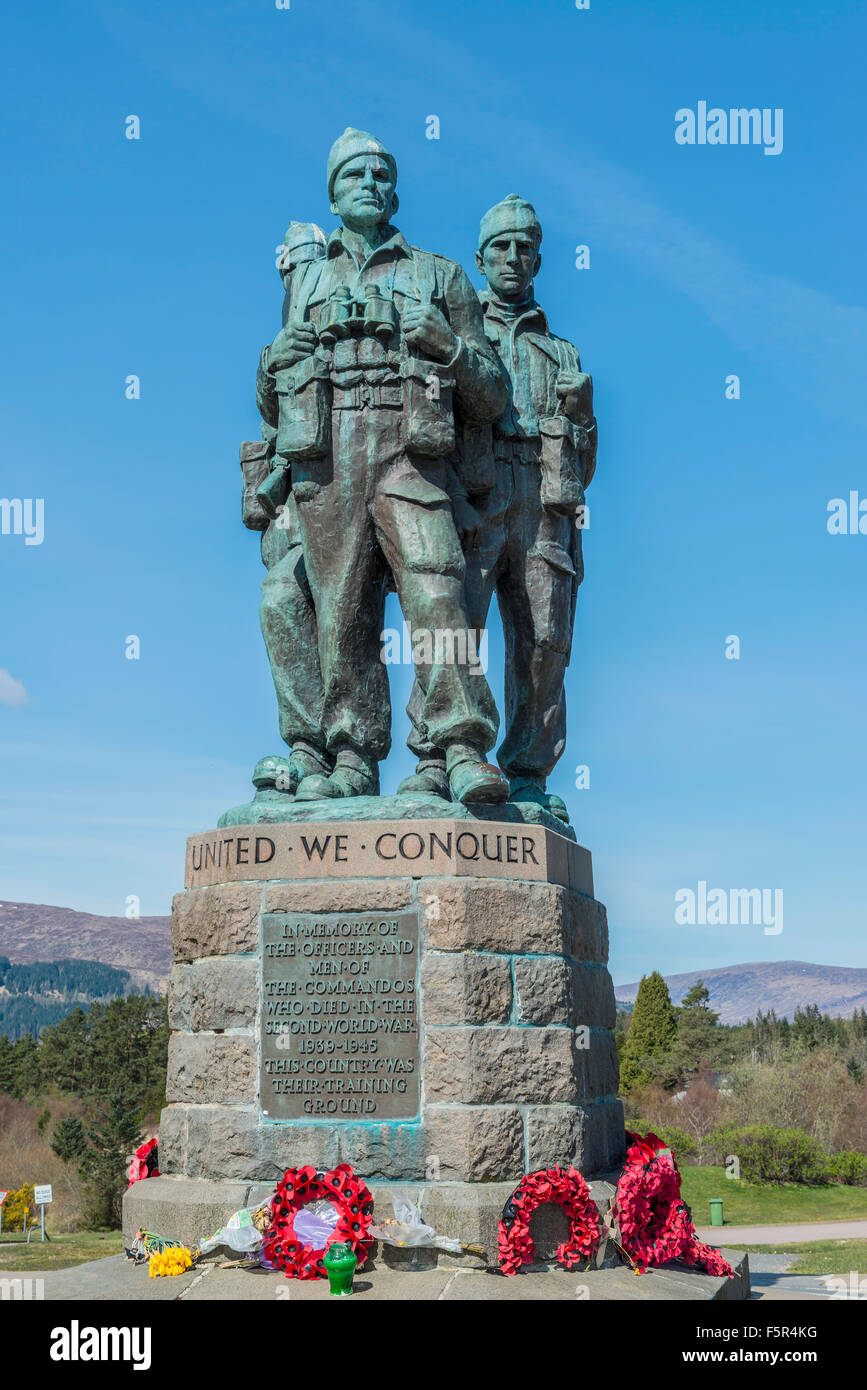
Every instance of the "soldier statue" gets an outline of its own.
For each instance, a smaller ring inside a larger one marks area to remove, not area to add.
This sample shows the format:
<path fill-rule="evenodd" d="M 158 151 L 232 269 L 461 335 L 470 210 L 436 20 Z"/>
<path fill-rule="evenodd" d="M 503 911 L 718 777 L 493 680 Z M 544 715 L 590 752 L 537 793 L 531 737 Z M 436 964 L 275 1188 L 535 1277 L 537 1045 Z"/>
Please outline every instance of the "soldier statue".
<path fill-rule="evenodd" d="M 457 420 L 481 428 L 501 414 L 507 395 L 501 368 L 485 335 L 480 303 L 458 264 L 410 246 L 390 220 L 397 208 L 396 161 L 380 140 L 350 128 L 334 143 L 327 163 L 329 204 L 343 224 L 328 239 L 325 255 L 296 266 L 289 279 L 284 327 L 261 359 L 257 391 L 264 420 L 276 431 L 272 473 L 259 490 L 275 500 L 282 484 L 291 491 L 316 623 L 322 690 L 321 725 L 330 769 L 311 770 L 298 781 L 296 800 L 378 794 L 378 764 L 390 747 L 390 706 L 387 671 L 380 657 L 384 585 L 391 574 L 409 630 L 434 633 L 468 628 L 462 597 L 465 563 L 449 490 Z M 452 798 L 468 803 L 505 801 L 509 783 L 485 758 L 496 738 L 498 715 L 484 675 L 466 665 L 445 660 L 439 644 L 431 645 L 431 661 L 416 660 L 421 728 L 443 755 Z"/>
<path fill-rule="evenodd" d="M 568 811 L 562 799 L 546 790 L 547 779 L 564 750 L 566 727 L 564 679 L 570 655 L 577 590 L 583 576 L 581 529 L 584 513 L 584 491 L 595 469 L 596 437 L 591 378 L 582 372 L 577 348 L 550 332 L 545 314 L 533 295 L 533 283 L 541 265 L 542 229 L 532 204 L 512 193 L 481 219 L 476 262 L 488 285 L 481 295 L 487 336 L 497 352 L 509 383 L 509 400 L 493 426 L 494 471 L 489 491 L 469 498 L 481 516 L 480 545 L 468 553 L 465 602 L 473 627 L 484 628 L 493 592 L 497 594 L 505 638 L 505 735 L 497 760 L 510 781 L 510 801 L 537 804 L 568 823 Z M 445 760 L 419 719 L 420 693 L 414 688 L 408 709 L 414 726 L 409 742 L 420 759 L 415 774 L 402 782 L 399 792 L 444 794 Z"/>

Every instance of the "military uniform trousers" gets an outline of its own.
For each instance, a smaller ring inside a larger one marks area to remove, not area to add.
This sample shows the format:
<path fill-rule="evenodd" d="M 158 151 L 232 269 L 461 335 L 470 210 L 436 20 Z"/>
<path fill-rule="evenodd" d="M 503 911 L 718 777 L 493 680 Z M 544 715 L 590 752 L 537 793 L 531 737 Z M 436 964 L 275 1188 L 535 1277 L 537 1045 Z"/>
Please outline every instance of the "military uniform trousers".
<path fill-rule="evenodd" d="M 577 594 L 583 575 L 581 534 L 574 517 L 557 514 L 541 506 L 539 448 L 535 441 L 524 441 L 519 447 L 497 442 L 496 481 L 487 497 L 471 499 L 482 517 L 481 545 L 466 555 L 465 604 L 471 626 L 481 633 L 486 624 L 492 596 L 496 592 L 503 626 L 505 650 L 505 736 L 496 757 L 508 778 L 527 776 L 544 781 L 564 753 L 566 732 L 565 672 L 570 660 L 572 630 Z M 414 686 L 407 709 L 413 728 L 408 745 L 420 759 L 432 756 L 437 745 L 424 737 L 418 689 Z"/>
<path fill-rule="evenodd" d="M 323 691 L 319 664 L 317 622 L 305 566 L 295 500 L 291 495 L 277 520 L 271 522 L 262 536 L 262 558 L 268 572 L 262 583 L 260 622 L 271 668 L 277 699 L 281 736 L 290 748 L 301 742 L 323 753 L 325 747 L 322 726 Z"/>
<path fill-rule="evenodd" d="M 304 464 L 304 479 L 294 487 L 306 572 L 316 614 L 323 693 L 322 721 L 329 753 L 347 748 L 378 762 L 387 755 L 390 744 L 390 701 L 387 669 L 381 658 L 384 589 L 390 568 L 410 633 L 466 630 L 468 625 L 462 601 L 465 564 L 444 482 L 445 462 L 412 458 L 402 449 L 400 404 L 378 404 L 332 409 L 332 443 L 329 457 Z M 419 719 L 427 737 L 441 749 L 460 742 L 486 753 L 496 740 L 498 715 L 487 681 L 478 669 L 439 659 L 445 652 L 434 642 L 432 662 L 415 664 L 420 703 Z"/>

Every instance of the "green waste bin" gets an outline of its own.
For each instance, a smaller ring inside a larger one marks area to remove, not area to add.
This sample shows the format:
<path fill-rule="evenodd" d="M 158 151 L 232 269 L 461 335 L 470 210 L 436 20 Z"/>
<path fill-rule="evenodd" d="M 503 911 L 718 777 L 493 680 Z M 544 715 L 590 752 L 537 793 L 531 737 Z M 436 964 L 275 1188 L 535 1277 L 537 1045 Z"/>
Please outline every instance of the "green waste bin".
<path fill-rule="evenodd" d="M 711 1215 L 711 1225 L 715 1227 L 720 1227 L 724 1225 L 723 1210 L 723 1199 L 718 1198 L 709 1199 L 709 1204 Z"/>

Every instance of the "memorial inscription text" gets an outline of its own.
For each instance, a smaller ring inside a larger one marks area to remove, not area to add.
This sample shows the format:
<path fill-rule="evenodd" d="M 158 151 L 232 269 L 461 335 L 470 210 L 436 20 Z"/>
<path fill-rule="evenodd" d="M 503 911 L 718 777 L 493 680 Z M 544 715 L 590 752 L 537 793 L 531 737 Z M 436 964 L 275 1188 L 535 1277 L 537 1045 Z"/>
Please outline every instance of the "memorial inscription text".
<path fill-rule="evenodd" d="M 270 1120 L 400 1120 L 416 1118 L 419 1108 L 418 909 L 396 913 L 310 914 L 273 913 L 262 915 L 262 971 L 260 1065 L 260 1092 L 263 1117 Z"/>

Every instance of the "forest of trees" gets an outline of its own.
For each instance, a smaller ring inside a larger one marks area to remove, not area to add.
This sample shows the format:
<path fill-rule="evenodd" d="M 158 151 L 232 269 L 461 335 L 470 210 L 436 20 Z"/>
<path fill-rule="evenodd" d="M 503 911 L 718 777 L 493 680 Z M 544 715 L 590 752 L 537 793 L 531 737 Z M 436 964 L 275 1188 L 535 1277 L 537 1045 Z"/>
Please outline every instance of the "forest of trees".
<path fill-rule="evenodd" d="M 52 1181 L 56 1191 L 51 1220 L 64 1222 L 63 1229 L 118 1227 L 128 1156 L 141 1140 L 143 1125 L 155 1126 L 164 1103 L 169 1030 L 165 998 L 144 994 L 76 1007 L 55 1025 L 43 1028 L 37 1041 L 29 1032 L 14 1041 L 0 1034 L 0 1177 L 10 1189 L 35 1181 Z"/>
<path fill-rule="evenodd" d="M 28 1034 L 14 1041 L 0 1034 L 0 1091 L 18 1099 L 36 1098 L 51 1091 L 90 1098 L 121 1090 L 133 1111 L 159 1110 L 164 1092 L 169 1031 L 164 997 L 143 994 L 75 1008 L 57 1024 L 43 1029 L 38 1041 Z"/>
<path fill-rule="evenodd" d="M 43 1028 L 59 1023 L 75 1004 L 87 1005 L 96 1000 L 107 1000 L 123 996 L 136 991 L 129 971 L 95 961 L 71 959 L 43 962 L 12 964 L 7 957 L 0 956 L 0 1033 L 13 1040 L 23 1038 L 27 1033 L 37 1038 Z"/>
<path fill-rule="evenodd" d="M 860 1008 L 848 1019 L 826 1017 L 814 1003 L 796 1011 L 792 1020 L 778 1019 L 772 1009 L 747 1023 L 725 1026 L 710 1007 L 708 989 L 699 980 L 675 1007 L 663 977 L 656 971 L 642 979 L 632 1012 L 618 1012 L 616 1033 L 621 1069 L 621 1090 L 628 1127 L 662 1132 L 680 1157 L 709 1163 L 731 1152 L 756 1152 L 755 1174 L 774 1171 L 780 1180 L 867 1182 L 867 1012 Z"/>

